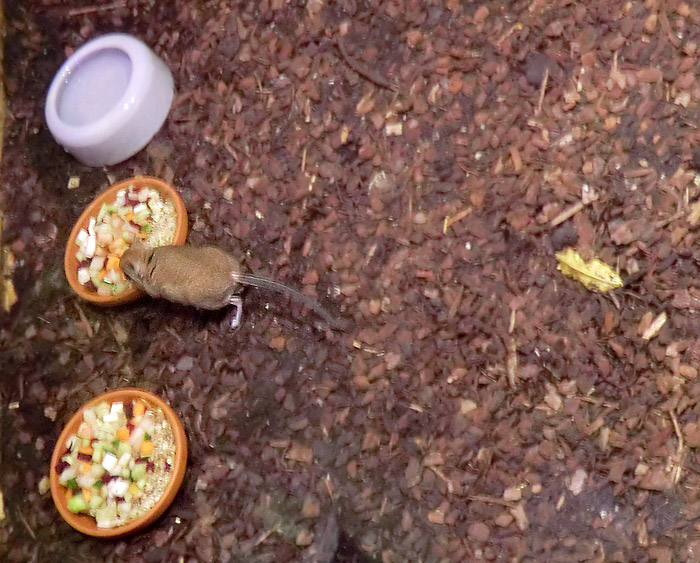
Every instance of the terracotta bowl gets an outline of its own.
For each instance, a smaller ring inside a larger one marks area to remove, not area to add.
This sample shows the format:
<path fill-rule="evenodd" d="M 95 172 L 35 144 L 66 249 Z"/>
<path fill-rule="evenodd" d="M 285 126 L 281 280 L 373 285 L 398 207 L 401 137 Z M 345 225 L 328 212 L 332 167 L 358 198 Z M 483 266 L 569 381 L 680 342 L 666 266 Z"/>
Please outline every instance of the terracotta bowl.
<path fill-rule="evenodd" d="M 66 522 L 75 529 L 85 534 L 98 537 L 114 537 L 133 533 L 151 524 L 161 516 L 174 499 L 183 481 L 187 459 L 187 443 L 183 427 L 174 411 L 160 398 L 144 390 L 133 388 L 124 388 L 100 395 L 89 401 L 75 413 L 63 430 L 53 451 L 50 470 L 50 484 L 52 496 L 57 509 Z M 62 456 L 66 451 L 66 440 L 76 432 L 83 419 L 84 408 L 95 406 L 103 401 L 109 402 L 141 399 L 150 407 L 161 409 L 174 432 L 176 452 L 169 482 L 161 497 L 148 513 L 122 526 L 111 528 L 98 528 L 95 519 L 89 515 L 72 513 L 68 510 L 65 489 L 59 482 L 59 475 L 55 469 Z"/>
<path fill-rule="evenodd" d="M 115 296 L 103 296 L 87 289 L 78 280 L 78 266 L 76 238 L 81 229 L 87 229 L 90 217 L 96 217 L 103 203 L 110 203 L 114 201 L 119 190 L 127 188 L 132 185 L 138 188 L 147 187 L 156 189 L 162 197 L 171 199 L 175 206 L 177 217 L 173 244 L 182 244 L 186 241 L 188 224 L 186 208 L 179 194 L 168 184 L 157 178 L 145 176 L 139 176 L 117 183 L 100 194 L 90 203 L 77 220 L 69 236 L 64 257 L 64 268 L 67 279 L 72 289 L 82 298 L 98 305 L 111 306 L 132 302 L 145 294 L 134 286 Z"/>

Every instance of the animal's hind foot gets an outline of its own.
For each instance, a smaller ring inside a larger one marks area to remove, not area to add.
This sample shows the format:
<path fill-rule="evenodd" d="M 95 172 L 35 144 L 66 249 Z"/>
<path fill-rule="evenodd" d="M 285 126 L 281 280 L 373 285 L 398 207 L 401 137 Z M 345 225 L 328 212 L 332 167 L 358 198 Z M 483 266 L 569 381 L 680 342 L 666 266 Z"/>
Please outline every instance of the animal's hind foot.
<path fill-rule="evenodd" d="M 234 296 L 230 298 L 229 303 L 235 307 L 236 307 L 236 310 L 230 324 L 231 329 L 235 329 L 239 327 L 241 323 L 242 311 L 242 300 L 240 296 Z"/>

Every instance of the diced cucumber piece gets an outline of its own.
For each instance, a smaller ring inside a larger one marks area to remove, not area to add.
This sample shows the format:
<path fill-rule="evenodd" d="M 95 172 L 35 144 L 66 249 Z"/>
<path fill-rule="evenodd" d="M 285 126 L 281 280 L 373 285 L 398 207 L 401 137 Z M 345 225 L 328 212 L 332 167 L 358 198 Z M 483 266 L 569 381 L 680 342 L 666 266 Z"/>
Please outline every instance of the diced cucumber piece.
<path fill-rule="evenodd" d="M 111 521 L 115 520 L 117 516 L 116 509 L 116 505 L 112 504 L 106 504 L 106 503 L 96 510 L 95 515 L 98 525 L 98 527 L 108 527 Z"/>
<path fill-rule="evenodd" d="M 116 448 L 111 444 L 113 443 L 103 440 L 102 440 L 98 442 L 93 447 L 99 446 L 103 453 L 103 455 L 108 452 L 113 454 L 116 452 Z"/>
<path fill-rule="evenodd" d="M 92 461 L 96 463 L 97 463 L 101 462 L 103 454 L 103 449 L 101 445 L 101 442 L 96 442 L 93 448 Z"/>
<path fill-rule="evenodd" d="M 104 475 L 105 471 L 104 467 L 100 464 L 96 463 L 92 465 L 90 472 L 90 476 L 94 479 L 99 479 Z"/>
<path fill-rule="evenodd" d="M 116 295 L 124 291 L 128 286 L 128 284 L 123 282 L 116 282 L 111 289 L 112 295 Z"/>
<path fill-rule="evenodd" d="M 105 203 L 103 203 L 97 216 L 96 222 L 101 224 L 102 219 L 107 213 L 108 205 Z"/>
<path fill-rule="evenodd" d="M 77 513 L 87 510 L 88 506 L 82 494 L 72 496 L 68 501 L 67 506 L 70 512 Z"/>
<path fill-rule="evenodd" d="M 94 427 L 97 423 L 97 417 L 95 413 L 93 408 L 86 408 L 83 414 L 83 417 L 84 421 Z"/>
<path fill-rule="evenodd" d="M 136 463 L 131 471 L 131 476 L 132 480 L 137 482 L 146 477 L 147 469 L 147 463 Z"/>
<path fill-rule="evenodd" d="M 63 471 L 59 477 L 59 483 L 64 486 L 66 486 L 68 481 L 69 480 L 76 477 L 76 472 L 75 468 L 71 466 L 67 468 Z"/>
<path fill-rule="evenodd" d="M 100 479 L 94 482 L 96 483 L 93 484 L 93 488 L 97 489 L 101 489 L 104 485 L 104 482 Z"/>
<path fill-rule="evenodd" d="M 134 220 L 137 224 L 141 224 L 145 223 L 148 219 L 151 213 L 149 209 L 145 209 L 137 213 L 135 213 Z"/>
<path fill-rule="evenodd" d="M 67 481 L 66 485 L 68 489 L 75 490 L 79 488 L 77 482 L 75 478 L 72 478 Z"/>
<path fill-rule="evenodd" d="M 89 502 L 89 507 L 92 509 L 96 509 L 100 507 L 104 502 L 104 499 L 100 496 L 96 494 L 93 494 Z"/>
<path fill-rule="evenodd" d="M 110 411 L 110 405 L 105 400 L 95 407 L 95 414 L 96 414 L 98 418 L 103 418 L 106 413 L 107 415 Z"/>
<path fill-rule="evenodd" d="M 117 512 L 119 516 L 123 518 L 128 517 L 129 514 L 132 508 L 132 506 L 130 502 L 124 501 L 125 502 L 118 503 L 117 506 Z"/>
<path fill-rule="evenodd" d="M 129 442 L 119 442 L 117 448 L 117 456 L 120 457 L 126 453 L 130 453 L 131 451 L 131 446 Z"/>

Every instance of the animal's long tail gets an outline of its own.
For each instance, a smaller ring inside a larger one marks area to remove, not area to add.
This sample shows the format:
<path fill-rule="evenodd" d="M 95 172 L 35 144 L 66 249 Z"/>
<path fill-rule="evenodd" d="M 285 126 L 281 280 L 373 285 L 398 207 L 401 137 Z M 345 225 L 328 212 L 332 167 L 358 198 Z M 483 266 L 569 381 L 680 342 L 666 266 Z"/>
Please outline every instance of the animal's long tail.
<path fill-rule="evenodd" d="M 330 314 L 322 305 L 312 298 L 291 287 L 276 281 L 250 274 L 240 274 L 235 276 L 235 280 L 241 284 L 267 289 L 288 295 L 304 304 L 313 310 L 326 321 L 327 321 L 332 328 L 342 329 L 346 327 L 345 323 L 340 319 Z"/>

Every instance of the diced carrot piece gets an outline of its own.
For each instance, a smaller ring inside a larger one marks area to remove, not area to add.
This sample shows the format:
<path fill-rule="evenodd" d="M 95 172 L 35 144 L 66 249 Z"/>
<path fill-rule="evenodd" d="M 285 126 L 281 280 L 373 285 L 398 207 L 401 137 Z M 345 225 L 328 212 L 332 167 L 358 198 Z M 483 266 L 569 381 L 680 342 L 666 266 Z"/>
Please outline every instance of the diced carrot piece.
<path fill-rule="evenodd" d="M 136 214 L 132 211 L 130 211 L 125 214 L 125 218 L 127 221 L 131 221 L 134 219 L 135 215 Z"/>
<path fill-rule="evenodd" d="M 146 407 L 145 403 L 142 401 L 138 401 L 134 404 L 133 409 L 133 417 L 137 416 L 142 415 L 145 413 Z"/>
<path fill-rule="evenodd" d="M 92 455 L 94 450 L 92 446 L 83 446 L 78 449 L 79 453 L 82 453 L 88 455 Z"/>
<path fill-rule="evenodd" d="M 119 267 L 119 263 L 120 261 L 118 256 L 114 255 L 110 255 L 107 259 L 106 270 L 108 270 L 112 269 L 117 270 Z"/>
<path fill-rule="evenodd" d="M 87 462 L 82 462 L 80 466 L 80 469 L 81 473 L 89 473 L 91 469 L 91 464 Z"/>
<path fill-rule="evenodd" d="M 89 439 L 93 437 L 93 430 L 91 426 L 89 424 L 85 423 L 82 427 L 81 432 L 81 436 L 85 438 Z"/>
<path fill-rule="evenodd" d="M 140 446 L 139 450 L 141 454 L 146 455 L 151 454 L 154 448 L 152 441 L 143 441 Z"/>
<path fill-rule="evenodd" d="M 103 280 L 106 275 L 107 271 L 103 269 L 99 271 L 97 275 L 100 280 Z"/>
<path fill-rule="evenodd" d="M 89 502 L 93 494 L 92 490 L 88 488 L 83 488 L 82 490 L 82 494 L 86 502 Z"/>
<path fill-rule="evenodd" d="M 117 430 L 116 435 L 117 439 L 124 442 L 129 440 L 129 432 L 128 428 L 124 427 Z"/>

